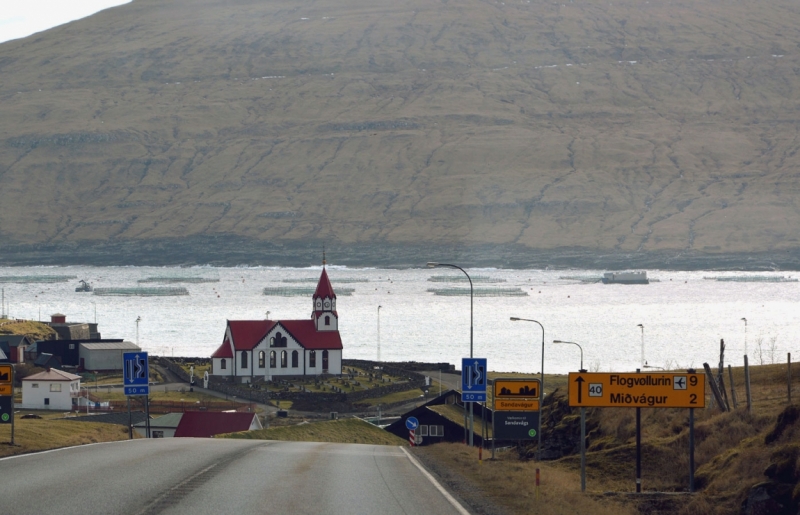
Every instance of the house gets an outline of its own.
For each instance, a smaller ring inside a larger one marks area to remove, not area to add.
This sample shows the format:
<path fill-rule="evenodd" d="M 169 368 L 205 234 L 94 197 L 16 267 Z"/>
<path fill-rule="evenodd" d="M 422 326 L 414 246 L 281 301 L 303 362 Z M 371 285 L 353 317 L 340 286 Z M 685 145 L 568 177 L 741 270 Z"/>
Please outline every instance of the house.
<path fill-rule="evenodd" d="M 234 381 L 246 383 L 262 377 L 269 380 L 276 376 L 303 376 L 327 374 L 340 375 L 342 368 L 342 343 L 338 327 L 338 313 L 336 309 L 336 296 L 327 274 L 323 261 L 323 269 L 312 299 L 311 318 L 298 320 L 228 320 L 222 345 L 212 354 L 212 369 L 210 374 L 216 376 L 233 377 Z"/>
<path fill-rule="evenodd" d="M 93 339 L 100 339 L 101 335 L 98 331 L 98 323 L 79 323 L 66 321 L 66 315 L 59 313 L 51 315 L 51 320 L 48 324 L 58 335 L 58 339 L 67 340 L 80 339 L 84 340 Z"/>
<path fill-rule="evenodd" d="M 35 342 L 29 336 L 23 335 L 0 335 L 0 347 L 4 342 L 9 347 L 9 354 L 8 358 L 10 362 L 19 364 L 25 362 L 25 350 Z"/>
<path fill-rule="evenodd" d="M 173 436 L 179 437 L 208 438 L 218 434 L 222 434 L 262 429 L 262 424 L 255 413 L 243 412 L 219 412 L 197 411 L 188 411 L 183 413 Z"/>
<path fill-rule="evenodd" d="M 177 428 L 184 414 L 181 412 L 177 413 L 169 413 L 149 421 L 150 433 L 150 438 L 165 438 L 174 437 Z M 147 437 L 147 421 L 143 420 L 133 425 L 134 431 L 140 436 Z"/>
<path fill-rule="evenodd" d="M 22 409 L 44 409 L 70 411 L 73 407 L 73 403 L 80 394 L 80 377 L 54 368 L 50 368 L 42 372 L 28 376 L 22 379 Z"/>
<path fill-rule="evenodd" d="M 417 445 L 428 445 L 441 442 L 463 442 L 465 437 L 465 429 L 463 423 L 464 406 L 460 402 L 460 391 L 450 390 L 422 405 L 405 413 L 396 421 L 383 429 L 406 440 L 409 440 L 409 431 L 406 425 L 406 420 L 410 417 L 416 418 L 419 424 L 415 432 L 418 441 Z M 477 410 L 474 415 L 474 425 L 475 431 L 473 438 L 474 445 L 480 445 L 482 441 L 480 434 L 481 415 Z"/>

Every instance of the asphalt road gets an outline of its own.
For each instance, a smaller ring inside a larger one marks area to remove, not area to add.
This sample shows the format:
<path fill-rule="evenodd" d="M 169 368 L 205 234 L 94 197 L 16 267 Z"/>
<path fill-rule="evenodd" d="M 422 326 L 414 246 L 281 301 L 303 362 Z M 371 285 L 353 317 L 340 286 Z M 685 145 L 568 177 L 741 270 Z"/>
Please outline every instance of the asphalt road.
<path fill-rule="evenodd" d="M 400 447 L 299 442 L 171 438 L 129 441 L 92 445 L 0 459 L 0 504 L 3 514 L 16 515 L 51 513 L 82 515 L 97 513 L 127 515 L 178 514 L 308 514 L 321 515 L 468 514 L 464 509 L 439 486 Z"/>

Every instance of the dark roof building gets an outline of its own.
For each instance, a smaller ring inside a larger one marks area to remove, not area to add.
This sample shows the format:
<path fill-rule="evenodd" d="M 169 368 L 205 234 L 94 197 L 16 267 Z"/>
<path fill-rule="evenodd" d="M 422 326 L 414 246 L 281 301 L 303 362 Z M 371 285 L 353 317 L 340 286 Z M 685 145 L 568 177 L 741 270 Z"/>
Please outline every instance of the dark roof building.
<path fill-rule="evenodd" d="M 188 411 L 183 413 L 174 435 L 176 437 L 208 438 L 218 434 L 222 434 L 262 429 L 262 426 L 256 414 L 252 413 L 226 412 Z"/>

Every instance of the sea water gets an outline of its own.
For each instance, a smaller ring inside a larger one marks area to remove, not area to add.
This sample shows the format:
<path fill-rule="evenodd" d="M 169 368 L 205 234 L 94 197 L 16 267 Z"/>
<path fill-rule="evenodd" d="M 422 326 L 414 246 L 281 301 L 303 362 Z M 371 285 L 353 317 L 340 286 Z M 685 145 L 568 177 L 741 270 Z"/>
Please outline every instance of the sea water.
<path fill-rule="evenodd" d="M 488 297 L 463 295 L 442 297 L 427 291 L 432 288 L 470 288 L 461 271 L 443 268 L 402 270 L 327 266 L 334 289 L 352 288 L 354 293 L 336 298 L 345 359 L 378 359 L 392 361 L 450 362 L 460 367 L 461 357 L 486 357 L 491 371 L 540 372 L 544 339 L 544 372 L 563 373 L 579 369 L 582 349 L 584 368 L 596 371 L 633 371 L 645 362 L 650 367 L 686 368 L 718 363 L 721 338 L 726 342 L 726 363 L 741 366 L 746 347 L 751 364 L 786 362 L 788 352 L 800 359 L 800 285 L 789 272 L 773 273 L 649 271 L 650 285 L 626 285 L 583 282 L 579 279 L 601 278 L 603 270 L 527 270 L 469 269 L 477 293 L 487 288 L 523 290 L 525 296 Z M 97 322 L 103 338 L 120 338 L 137 343 L 153 355 L 203 357 L 212 354 L 222 342 L 227 320 L 262 319 L 303 319 L 311 317 L 311 296 L 264 296 L 264 288 L 315 287 L 322 268 L 242 267 L 0 267 L 0 277 L 67 275 L 77 279 L 57 283 L 3 282 L 6 310 L 11 317 L 47 321 L 53 313 L 65 314 L 68 322 Z M 190 295 L 161 297 L 103 296 L 75 291 L 81 278 L 96 288 L 153 287 L 158 286 L 185 287 Z M 150 277 L 204 279 L 214 282 L 192 283 L 138 283 Z M 447 276 L 462 282 L 430 282 L 431 276 Z M 536 320 L 544 327 L 532 322 L 509 320 L 514 317 Z M 782 282 L 751 280 L 784 277 Z M 555 344 L 554 340 L 570 341 L 581 345 Z M 737 281 L 718 281 L 723 276 Z"/>

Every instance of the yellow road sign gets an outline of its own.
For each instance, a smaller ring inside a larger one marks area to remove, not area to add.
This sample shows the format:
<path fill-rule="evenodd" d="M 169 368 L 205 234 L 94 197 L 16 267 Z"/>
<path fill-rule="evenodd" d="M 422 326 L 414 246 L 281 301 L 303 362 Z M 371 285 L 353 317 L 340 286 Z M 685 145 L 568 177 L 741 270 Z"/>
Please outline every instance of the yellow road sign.
<path fill-rule="evenodd" d="M 538 399 L 507 399 L 495 398 L 494 403 L 494 409 L 498 411 L 540 411 L 540 403 Z"/>
<path fill-rule="evenodd" d="M 4 364 L 0 366 L 0 396 L 13 396 L 13 369 L 12 365 Z"/>
<path fill-rule="evenodd" d="M 540 398 L 540 381 L 537 379 L 505 379 L 494 379 L 494 397 L 507 399 L 530 398 Z"/>
<path fill-rule="evenodd" d="M 539 411 L 540 407 L 540 401 L 539 399 L 541 391 L 539 379 L 502 378 L 504 379 L 495 379 L 493 383 L 493 389 L 494 409 L 500 411 Z"/>
<path fill-rule="evenodd" d="M 681 373 L 666 372 L 662 373 L 569 373 L 569 404 L 573 407 L 645 407 L 668 408 L 705 408 L 705 375 L 701 373 Z"/>

